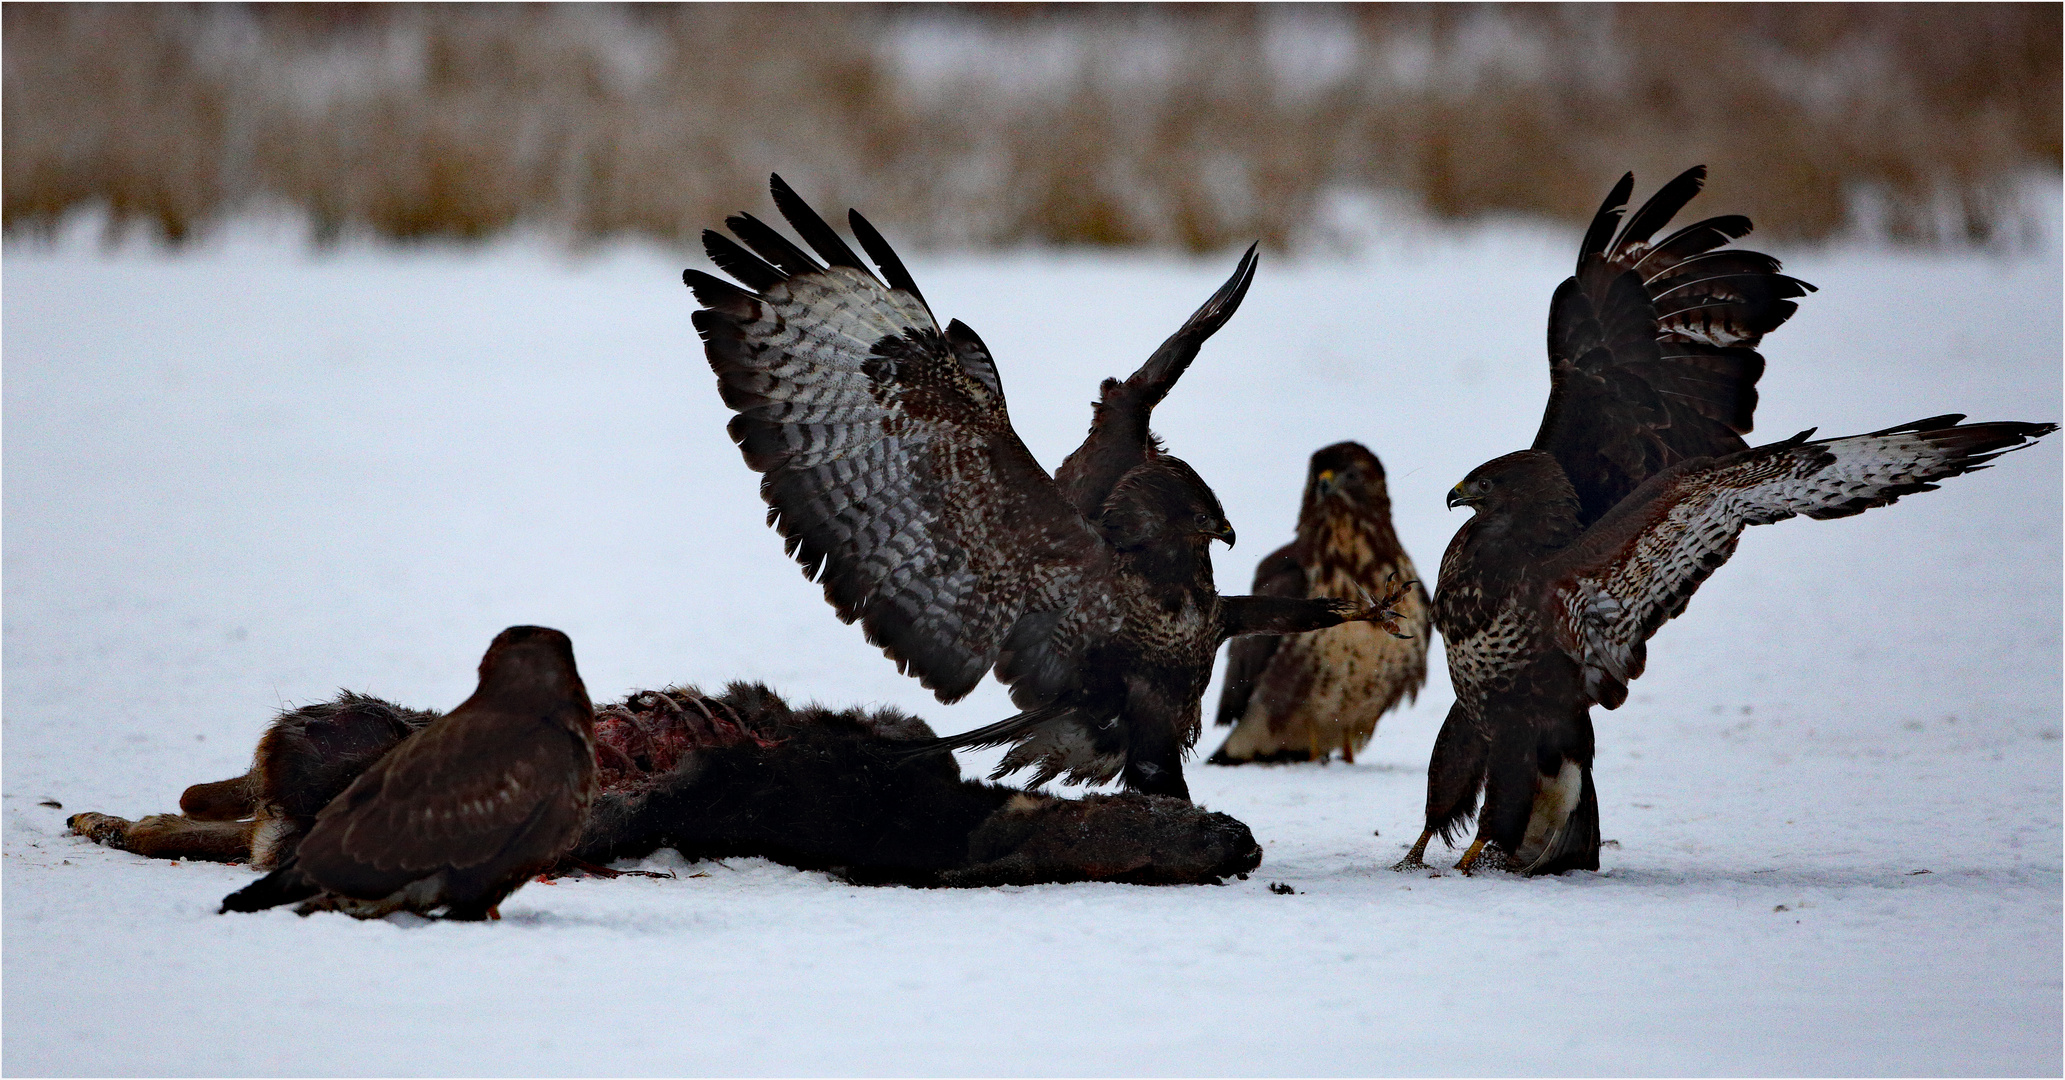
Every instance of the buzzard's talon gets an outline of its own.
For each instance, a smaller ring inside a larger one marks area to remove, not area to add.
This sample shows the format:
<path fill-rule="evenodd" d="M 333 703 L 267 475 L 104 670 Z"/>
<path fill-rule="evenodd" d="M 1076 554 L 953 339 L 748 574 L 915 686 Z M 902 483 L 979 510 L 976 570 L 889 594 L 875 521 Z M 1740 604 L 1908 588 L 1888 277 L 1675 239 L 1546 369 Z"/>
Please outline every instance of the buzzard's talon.
<path fill-rule="evenodd" d="M 1400 629 L 1400 622 L 1407 617 L 1391 607 L 1406 595 L 1411 583 L 1406 586 L 1393 586 L 1382 599 L 1373 597 L 1367 589 L 1358 586 L 1357 590 L 1363 605 L 1358 609 L 1351 604 L 1347 605 L 1348 614 L 1345 621 L 1357 621 L 1375 624 L 1395 638 L 1410 640 L 1413 635 Z"/>
<path fill-rule="evenodd" d="M 1390 868 L 1396 872 L 1404 872 L 1433 869 L 1424 860 L 1424 854 L 1430 840 L 1435 833 L 1434 829 L 1426 829 L 1403 859 Z"/>
<path fill-rule="evenodd" d="M 1478 864 L 1484 857 L 1485 839 L 1479 838 L 1473 842 L 1453 869 L 1466 876 L 1472 875 Z"/>

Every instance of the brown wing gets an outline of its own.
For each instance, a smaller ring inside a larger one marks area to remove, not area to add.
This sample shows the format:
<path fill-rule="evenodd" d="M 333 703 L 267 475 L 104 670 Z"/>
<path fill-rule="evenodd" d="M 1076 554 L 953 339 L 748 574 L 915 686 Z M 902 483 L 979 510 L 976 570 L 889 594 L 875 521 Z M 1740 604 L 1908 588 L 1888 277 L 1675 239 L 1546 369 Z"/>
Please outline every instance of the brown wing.
<path fill-rule="evenodd" d="M 1093 423 L 1083 443 L 1064 460 L 1054 477 L 1071 503 L 1086 516 L 1093 516 L 1111 494 L 1120 476 L 1147 459 L 1155 444 L 1148 426 L 1153 408 L 1163 400 L 1209 338 L 1235 314 L 1252 282 L 1257 260 L 1256 247 L 1251 245 L 1228 280 L 1125 381 L 1108 378 L 1101 385 L 1100 400 L 1093 405 Z"/>
<path fill-rule="evenodd" d="M 1277 635 L 1247 635 L 1231 638 L 1227 652 L 1227 667 L 1215 724 L 1223 726 L 1236 724 L 1245 713 L 1256 684 L 1285 639 Z M 1303 597 L 1307 595 L 1306 573 L 1298 560 L 1294 542 L 1264 558 L 1255 572 L 1252 595 L 1275 597 Z"/>
<path fill-rule="evenodd" d="M 1023 615 L 1066 610 L 1105 570 L 1106 548 L 1020 441 L 1010 423 L 995 365 L 976 333 L 956 320 L 942 332 L 894 252 L 857 212 L 849 222 L 889 282 L 878 281 L 831 228 L 775 176 L 772 185 L 778 208 L 828 265 L 822 265 L 767 225 L 742 214 L 726 222 L 753 253 L 714 232 L 704 234 L 709 255 L 748 289 L 690 270 L 684 278 L 706 307 L 693 316 L 725 402 L 738 413 L 728 428 L 750 467 L 764 474 L 760 491 L 788 548 L 845 622 L 860 621 L 869 639 L 948 703 L 974 689 Z M 1050 657 L 1025 656 L 1023 666 L 1050 669 Z"/>
<path fill-rule="evenodd" d="M 1703 220 L 1652 243 L 1652 237 L 1704 186 L 1704 166 L 1689 169 L 1661 189 L 1613 236 L 1632 186 L 1632 174 L 1623 177 L 1601 206 L 1581 246 L 1576 273 L 1555 291 L 1547 330 L 1552 392 L 1534 448 L 1553 454 L 1578 491 L 1583 525 L 1597 520 L 1651 475 L 1680 461 L 1741 451 L 1751 427 L 1764 360 L 1756 349 L 1763 335 L 1783 323 L 1797 308 L 1789 298 L 1804 295 L 1812 286 L 1781 274 L 1778 259 L 1753 251 L 1723 247 L 1752 230 L 1748 218 L 1732 215 Z"/>
<path fill-rule="evenodd" d="M 592 753 L 567 729 L 552 721 L 461 708 L 396 747 L 325 809 L 294 855 L 303 872 L 330 890 L 361 899 L 378 899 L 445 868 L 471 869 L 477 874 L 549 861 L 576 839 L 586 812 L 586 774 L 593 769 Z"/>
<path fill-rule="evenodd" d="M 1803 515 L 1815 518 L 1843 517 L 1888 504 L 1905 495 L 1935 489 L 1935 481 L 1980 468 L 2000 454 L 2029 445 L 2057 425 L 2008 422 L 1958 425 L 1962 417 L 1950 414 L 1855 437 L 1807 441 L 1808 434 L 1725 457 L 1684 463 L 1650 479 L 1548 568 L 1550 617 L 1556 643 L 1583 667 L 1588 695 L 1610 709 L 1625 701 L 1627 683 L 1644 672 L 1647 640 L 1663 623 L 1681 613 L 1700 584 L 1732 555 L 1743 528 Z"/>

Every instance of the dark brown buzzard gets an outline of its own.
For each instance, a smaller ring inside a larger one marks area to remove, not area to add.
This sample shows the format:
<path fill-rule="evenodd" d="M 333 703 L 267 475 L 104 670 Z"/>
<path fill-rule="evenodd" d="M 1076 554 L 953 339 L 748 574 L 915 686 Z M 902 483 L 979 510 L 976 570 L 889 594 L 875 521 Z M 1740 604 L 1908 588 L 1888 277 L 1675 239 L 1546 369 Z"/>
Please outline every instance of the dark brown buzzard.
<path fill-rule="evenodd" d="M 1695 167 L 1664 186 L 1614 235 L 1633 182 L 1630 174 L 1612 190 L 1584 238 L 1575 273 L 1553 295 L 1548 338 L 1553 386 L 1535 446 L 1480 465 L 1452 490 L 1447 503 L 1476 510 L 1445 551 L 1434 606 L 1457 699 L 1436 740 L 1429 771 L 1425 830 L 1399 868 L 1418 867 L 1432 835 L 1448 841 L 1484 800 L 1474 841 L 1457 866 L 1466 872 L 1487 858 L 1526 874 L 1597 868 L 1600 842 L 1590 706 L 1618 707 L 1645 665 L 1645 642 L 1733 552 L 1743 528 L 1793 517 L 1840 518 L 1925 490 L 2054 430 L 2056 425 L 2007 422 L 1963 425 L 1951 414 L 1847 438 L 1811 439 L 1812 431 L 1757 448 L 1746 446 L 1764 361 L 1755 350 L 1764 334 L 1786 321 L 1809 286 L 1783 275 L 1771 256 L 1724 246 L 1751 231 L 1747 218 L 1719 216 L 1652 239 L 1702 187 L 1705 169 Z"/>
<path fill-rule="evenodd" d="M 1294 636 L 1251 635 L 1231 641 L 1216 723 L 1237 726 L 1209 761 L 1213 764 L 1325 760 L 1337 750 L 1348 763 L 1369 742 L 1383 713 L 1415 695 L 1425 681 L 1430 605 L 1417 573 L 1393 531 L 1385 473 L 1379 459 L 1360 443 L 1343 442 L 1318 450 L 1311 458 L 1294 541 L 1263 559 L 1254 576 L 1255 595 L 1352 599 L 1410 582 L 1409 592 L 1395 605 L 1410 636 L 1398 637 L 1361 622 Z"/>
<path fill-rule="evenodd" d="M 1021 712 L 998 723 L 932 744 L 929 749 L 1014 743 L 996 774 L 1035 768 L 1036 781 L 1098 782 L 1120 776 L 1131 790 L 1188 798 L 1181 761 L 1199 732 L 1199 704 L 1218 645 L 1235 634 L 1296 632 L 1388 616 L 1381 605 L 1287 598 L 1221 597 L 1214 590 L 1208 544 L 1235 537 L 1215 495 L 1188 465 L 1163 453 L 1147 427 L 1151 411 L 1244 296 L 1256 264 L 1252 247 L 1227 283 L 1129 379 L 1106 380 L 1089 435 L 1051 478 L 1010 426 L 997 366 L 975 332 L 957 319 L 941 329 L 900 259 L 864 217 L 850 212 L 851 230 L 882 272 L 879 279 L 829 225 L 775 176 L 773 200 L 816 257 L 748 214 L 726 221 L 745 248 L 715 231 L 703 234 L 709 258 L 745 287 L 690 269 L 683 277 L 705 308 L 693 315 L 725 402 L 738 413 L 729 427 L 791 552 L 845 622 L 860 621 L 869 639 L 946 703 L 963 697 L 993 668 Z"/>
<path fill-rule="evenodd" d="M 557 630 L 519 625 L 497 635 L 480 664 L 478 689 L 464 703 L 384 754 L 317 814 L 312 828 L 271 874 L 224 899 L 222 911 L 252 911 L 304 900 L 300 913 L 335 909 L 366 919 L 404 910 L 426 915 L 442 907 L 446 918 L 466 921 L 498 917 L 496 906 L 532 876 L 550 867 L 579 840 L 597 788 L 593 711 L 566 636 Z M 332 748 L 329 755 L 350 758 L 347 748 Z"/>

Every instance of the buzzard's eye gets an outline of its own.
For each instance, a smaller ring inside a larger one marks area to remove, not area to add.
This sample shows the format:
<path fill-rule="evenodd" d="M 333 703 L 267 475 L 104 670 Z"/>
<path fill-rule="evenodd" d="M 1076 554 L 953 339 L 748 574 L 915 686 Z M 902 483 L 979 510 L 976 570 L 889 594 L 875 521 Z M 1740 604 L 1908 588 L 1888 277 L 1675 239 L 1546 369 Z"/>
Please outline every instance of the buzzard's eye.
<path fill-rule="evenodd" d="M 1212 526 L 1207 514 L 1199 513 L 1194 516 L 1194 520 L 1197 527 L 1201 529 L 1208 529 Z"/>
<path fill-rule="evenodd" d="M 1492 486 L 1492 482 L 1487 478 L 1481 478 L 1476 481 L 1472 485 L 1475 490 L 1481 492 L 1488 492 Z"/>

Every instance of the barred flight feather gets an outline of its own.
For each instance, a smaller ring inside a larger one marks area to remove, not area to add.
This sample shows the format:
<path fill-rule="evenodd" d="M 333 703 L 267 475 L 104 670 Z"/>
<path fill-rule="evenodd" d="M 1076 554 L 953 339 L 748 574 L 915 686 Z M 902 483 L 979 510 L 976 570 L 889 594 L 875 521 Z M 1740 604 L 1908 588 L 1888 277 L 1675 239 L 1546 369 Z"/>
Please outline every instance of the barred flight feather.
<path fill-rule="evenodd" d="M 1971 471 L 2053 429 L 2051 425 L 2008 423 L 1960 425 L 1952 414 L 1860 436 L 1808 441 L 1805 435 L 1724 458 L 1688 463 L 1653 478 L 1605 519 L 1548 572 L 1558 580 L 1552 601 L 1558 611 L 1557 640 L 1585 666 L 1587 691 L 1609 709 L 1624 702 L 1627 683 L 1643 673 L 1644 643 L 1664 622 L 1681 614 L 1698 586 L 1733 554 L 1742 529 L 1802 515 L 1821 520 L 1850 516 L 1938 486 L 1933 482 Z"/>

